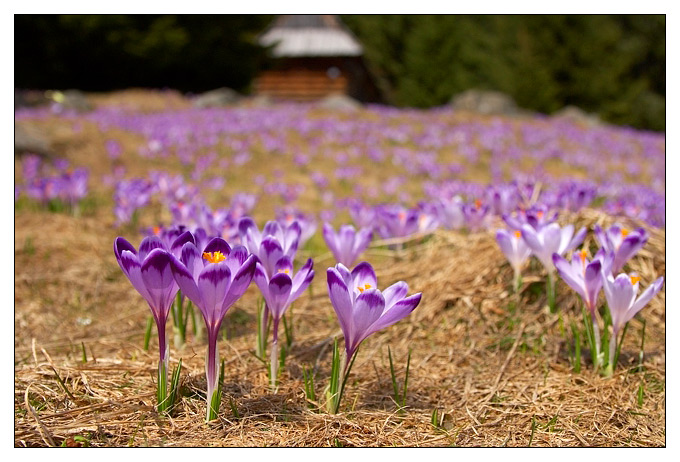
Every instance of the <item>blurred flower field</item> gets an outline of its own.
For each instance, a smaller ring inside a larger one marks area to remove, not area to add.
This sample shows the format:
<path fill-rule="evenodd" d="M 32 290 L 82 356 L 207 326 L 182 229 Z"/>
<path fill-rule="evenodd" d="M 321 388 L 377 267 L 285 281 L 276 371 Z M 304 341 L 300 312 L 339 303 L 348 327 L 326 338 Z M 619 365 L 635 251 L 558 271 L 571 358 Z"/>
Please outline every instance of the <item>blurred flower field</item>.
<path fill-rule="evenodd" d="M 50 137 L 53 154 L 15 156 L 15 446 L 665 446 L 665 134 L 543 116 L 484 116 L 443 107 L 427 110 L 374 106 L 351 110 L 330 109 L 318 104 L 268 104 L 252 99 L 228 108 L 192 108 L 191 100 L 171 91 L 130 91 L 88 95 L 96 109 L 81 114 L 60 106 L 16 109 L 15 124 L 37 127 Z M 144 269 L 143 242 L 160 241 L 169 254 L 180 233 L 190 232 L 176 247 L 177 262 L 188 239 L 212 266 L 241 251 L 253 283 L 222 312 L 214 332 L 201 325 L 208 309 L 191 280 L 188 259 L 178 267 L 168 255 L 167 274 L 187 274 L 182 290 L 196 306 L 178 325 L 175 305 L 167 329 L 166 372 L 183 360 L 171 412 L 157 407 L 159 344 L 151 314 L 121 257 L 124 250 L 140 254 L 137 265 Z M 654 285 L 654 294 L 624 326 L 608 293 L 578 297 L 578 284 L 562 256 L 585 267 L 615 266 L 613 276 L 626 272 L 637 292 Z M 325 387 L 339 366 L 332 366 L 334 342 L 362 333 L 358 318 L 349 323 L 342 310 L 362 310 L 357 300 L 370 300 L 387 312 L 402 303 L 406 312 L 346 344 L 346 379 L 330 413 Z M 542 256 L 533 241 L 542 243 L 542 227 L 571 228 L 552 271 L 553 250 Z M 618 251 L 621 238 L 635 248 L 612 264 L 597 249 Z M 370 263 L 370 277 L 344 275 L 362 260 Z M 350 307 L 331 286 L 349 290 L 361 281 Z M 267 236 L 279 236 L 281 254 L 272 262 Z M 513 239 L 525 239 L 529 247 L 508 257 Z M 274 319 L 274 343 L 268 336 L 262 308 Z M 219 407 L 206 420 L 206 389 Z M 229 246 L 205 247 L 212 238 L 220 238 Z M 288 287 L 286 303 L 271 290 Z M 591 310 L 593 325 L 582 311 L 581 297 Z M 223 360 L 223 378 L 218 382 L 218 358 Z"/>

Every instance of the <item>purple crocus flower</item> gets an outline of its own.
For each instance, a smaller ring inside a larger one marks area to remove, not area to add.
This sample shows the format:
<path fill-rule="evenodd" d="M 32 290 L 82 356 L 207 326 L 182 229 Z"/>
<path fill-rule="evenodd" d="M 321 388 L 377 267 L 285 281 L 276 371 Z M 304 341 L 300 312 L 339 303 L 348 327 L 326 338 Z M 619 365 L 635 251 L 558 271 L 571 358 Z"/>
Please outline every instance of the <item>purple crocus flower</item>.
<path fill-rule="evenodd" d="M 532 250 L 534 254 L 543 264 L 547 271 L 547 294 L 548 304 L 552 313 L 556 312 L 553 254 L 561 255 L 581 244 L 586 234 L 586 228 L 584 227 L 574 235 L 574 227 L 570 224 L 562 228 L 556 223 L 552 223 L 537 230 L 529 224 L 522 225 L 521 232 L 523 238 L 526 243 Z"/>
<path fill-rule="evenodd" d="M 524 264 L 530 256 L 532 251 L 523 240 L 520 231 L 511 231 L 504 229 L 498 229 L 496 233 L 496 239 L 499 246 L 509 262 L 514 272 L 514 289 L 518 290 L 520 285 L 521 269 Z"/>
<path fill-rule="evenodd" d="M 324 223 L 323 228 L 323 236 L 326 243 L 333 254 L 337 262 L 351 268 L 361 253 L 367 248 L 371 241 L 373 232 L 371 228 L 363 228 L 358 231 L 351 225 L 342 225 L 337 234 L 329 223 Z"/>
<path fill-rule="evenodd" d="M 557 253 L 553 254 L 553 262 L 558 273 L 569 286 L 580 295 L 585 305 L 590 312 L 595 342 L 595 357 L 594 361 L 599 365 L 601 364 L 600 352 L 600 336 L 599 327 L 597 321 L 597 300 L 603 283 L 602 272 L 611 267 L 612 256 L 601 249 L 595 256 L 592 261 L 588 261 L 586 251 L 583 250 L 574 254 L 570 263 Z"/>
<path fill-rule="evenodd" d="M 218 334 L 225 315 L 229 309 L 244 293 L 252 281 L 256 263 L 256 257 L 249 254 L 244 246 L 236 246 L 232 249 L 222 238 L 213 238 L 201 253 L 192 241 L 187 242 L 183 245 L 180 258 L 172 257 L 172 273 L 180 289 L 200 310 L 203 316 L 208 336 L 208 352 L 206 361 L 207 397 L 208 405 L 206 419 L 211 420 L 216 417 L 217 409 L 212 409 L 213 395 L 218 392 L 218 373 L 219 353 L 217 347 Z"/>
<path fill-rule="evenodd" d="M 261 234 L 252 218 L 248 217 L 244 217 L 239 222 L 239 230 L 242 242 L 249 252 L 257 256 L 267 271 L 268 276 L 273 276 L 274 266 L 279 259 L 284 255 L 288 257 L 292 260 L 298 248 L 301 232 L 299 224 L 294 221 L 290 226 L 283 228 L 277 221 L 270 221 L 266 223 Z"/>
<path fill-rule="evenodd" d="M 356 351 L 360 343 L 370 335 L 397 322 L 412 312 L 419 304 L 422 294 L 418 293 L 407 297 L 408 285 L 402 281 L 397 282 L 383 291 L 377 290 L 377 278 L 371 265 L 366 262 L 361 262 L 351 271 L 341 263 L 327 269 L 327 281 L 330 298 L 338 318 L 345 340 L 346 361 L 345 368 Z"/>
<path fill-rule="evenodd" d="M 298 272 L 294 274 L 292 261 L 290 257 L 282 255 L 273 267 L 273 271 L 269 273 L 261 263 L 257 263 L 254 275 L 254 280 L 261 292 L 266 303 L 266 311 L 263 319 L 268 320 L 268 315 L 271 314 L 273 322 L 273 339 L 271 353 L 271 377 L 272 389 L 276 386 L 278 359 L 278 329 L 280 321 L 286 311 L 290 306 L 304 291 L 308 287 L 314 276 L 313 261 L 311 257 Z"/>
<path fill-rule="evenodd" d="M 300 229 L 300 235 L 298 247 L 303 247 L 306 242 L 315 234 L 317 227 L 317 223 L 313 216 L 290 208 L 277 211 L 277 220 L 282 227 L 284 232 L 296 222 Z"/>
<path fill-rule="evenodd" d="M 590 262 L 587 258 L 587 252 L 583 250 L 574 254 L 570 263 L 557 253 L 553 254 L 553 262 L 558 273 L 567 284 L 580 295 L 594 320 L 596 319 L 597 299 L 603 284 L 601 274 L 603 268 L 608 267 L 611 263 L 608 264 L 604 261 L 607 257 L 604 251 L 600 250 Z"/>
<path fill-rule="evenodd" d="M 386 239 L 410 236 L 418 231 L 419 211 L 415 209 L 408 209 L 398 204 L 389 204 L 376 207 L 376 213 L 378 221 L 378 230 L 381 236 Z"/>
<path fill-rule="evenodd" d="M 601 227 L 596 225 L 594 229 L 596 238 L 605 251 L 614 255 L 612 266 L 612 272 L 617 273 L 621 270 L 626 262 L 637 253 L 640 249 L 648 241 L 648 235 L 644 228 L 639 228 L 633 231 L 629 231 L 617 223 L 605 231 Z"/>
<path fill-rule="evenodd" d="M 437 213 L 437 217 L 439 221 L 445 228 L 455 230 L 464 226 L 465 222 L 465 217 L 462 209 L 463 205 L 463 201 L 458 195 L 451 198 L 439 198 L 435 203 L 435 209 Z"/>
<path fill-rule="evenodd" d="M 462 209 L 466 226 L 470 231 L 475 232 L 487 227 L 490 208 L 488 204 L 483 204 L 481 200 L 477 199 L 474 203 L 469 203 L 463 204 Z"/>
<path fill-rule="evenodd" d="M 165 334 L 165 327 L 171 305 L 176 295 L 178 288 L 171 270 L 171 254 L 167 252 L 161 240 L 156 236 L 143 238 L 138 252 L 128 241 L 121 237 L 117 237 L 114 242 L 114 253 L 119 265 L 134 287 L 143 297 L 147 302 L 157 326 L 159 346 L 159 387 L 161 378 L 165 380 L 161 382 L 167 384 L 167 376 L 169 357 L 169 346 L 166 341 Z M 168 403 L 158 403 L 160 409 L 167 409 Z M 163 397 L 167 390 L 161 390 Z"/>
<path fill-rule="evenodd" d="M 602 270 L 603 283 L 604 291 L 611 317 L 613 330 L 612 339 L 610 339 L 610 363 L 608 366 L 610 373 L 614 366 L 613 361 L 616 349 L 616 340 L 619 330 L 629 321 L 658 293 L 662 286 L 663 282 L 663 276 L 656 279 L 638 298 L 639 282 L 640 278 L 634 275 L 631 276 L 624 273 L 620 274 L 615 278 L 610 274 L 606 274 Z"/>
<path fill-rule="evenodd" d="M 585 227 L 582 228 L 574 235 L 574 226 L 569 224 L 562 228 L 556 223 L 552 223 L 537 230 L 532 226 L 528 224 L 522 225 L 521 230 L 522 236 L 526 243 L 531 249 L 536 257 L 541 261 L 548 272 L 552 273 L 554 269 L 553 260 L 553 254 L 563 255 L 568 251 L 573 249 L 577 246 L 582 243 L 587 231 Z"/>
<path fill-rule="evenodd" d="M 526 210 L 520 209 L 517 212 L 517 216 L 513 216 L 509 214 L 502 215 L 502 218 L 511 229 L 521 230 L 521 229 L 524 224 L 528 224 L 536 230 L 538 230 L 554 222 L 557 217 L 557 212 L 550 213 L 548 207 L 537 204 Z"/>

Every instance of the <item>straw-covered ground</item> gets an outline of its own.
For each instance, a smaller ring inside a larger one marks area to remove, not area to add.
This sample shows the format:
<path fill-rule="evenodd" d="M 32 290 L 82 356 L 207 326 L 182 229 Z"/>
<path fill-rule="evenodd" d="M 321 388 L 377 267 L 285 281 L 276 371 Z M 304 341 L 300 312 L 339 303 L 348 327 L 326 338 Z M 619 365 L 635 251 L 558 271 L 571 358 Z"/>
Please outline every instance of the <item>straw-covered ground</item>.
<path fill-rule="evenodd" d="M 132 232 L 114 228 L 110 202 L 91 180 L 95 205 L 77 217 L 26 206 L 15 210 L 15 394 L 15 446 L 584 446 L 665 446 L 665 287 L 628 327 L 618 368 L 611 378 L 594 372 L 584 350 L 582 371 L 573 372 L 571 322 L 582 323 L 577 296 L 561 281 L 557 281 L 558 314 L 551 314 L 546 306 L 544 269 L 534 261 L 525 269 L 524 286 L 518 297 L 509 291 L 512 272 L 490 231 L 468 234 L 444 230 L 406 242 L 402 250 L 391 250 L 377 241 L 363 256 L 375 267 L 381 289 L 399 280 L 407 281 L 412 292 L 423 292 L 422 303 L 409 317 L 367 339 L 358 351 L 339 415 L 320 412 L 305 397 L 303 368 L 314 369 L 317 398 L 322 401 L 329 374 L 333 338 L 343 338 L 327 293 L 325 269 L 335 263 L 317 234 L 304 256 L 314 257 L 316 276 L 310 288 L 292 307 L 293 340 L 277 393 L 269 390 L 265 366 L 251 353 L 255 345 L 257 290 L 254 284 L 229 312 L 218 350 L 225 361 L 224 394 L 218 420 L 205 424 L 205 342 L 196 342 L 190 333 L 182 351 L 171 346 L 171 365 L 182 359 L 181 398 L 171 418 L 158 415 L 154 408 L 158 356 L 154 331 L 148 351 L 142 347 L 149 309 L 118 267 L 111 247 L 115 237 L 123 232 L 136 246 L 141 238 Z M 59 121 L 44 121 L 45 127 L 53 127 L 65 157 L 94 169 L 104 143 L 94 127 L 86 123 L 79 133 L 59 132 Z M 650 240 L 629 265 L 640 274 L 642 288 L 665 272 L 665 230 L 648 227 Z M 582 226 L 609 225 L 617 221 L 632 227 L 639 224 L 587 209 L 574 216 L 561 215 L 560 221 Z M 400 411 L 393 398 L 388 346 L 395 362 L 395 373 L 402 387 L 409 350 L 411 354 L 406 407 Z"/>

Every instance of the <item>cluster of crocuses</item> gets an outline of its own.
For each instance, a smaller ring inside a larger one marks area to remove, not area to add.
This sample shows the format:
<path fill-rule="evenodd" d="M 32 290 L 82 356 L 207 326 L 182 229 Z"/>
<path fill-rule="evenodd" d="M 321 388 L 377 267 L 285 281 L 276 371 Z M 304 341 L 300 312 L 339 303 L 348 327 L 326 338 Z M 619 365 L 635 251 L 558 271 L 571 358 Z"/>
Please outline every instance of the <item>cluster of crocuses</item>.
<path fill-rule="evenodd" d="M 662 288 L 663 276 L 652 282 L 642 294 L 638 296 L 640 277 L 633 273 L 621 272 L 626 264 L 647 242 L 648 236 L 644 228 L 629 230 L 617 224 L 604 231 L 599 225 L 593 230 L 600 247 L 591 260 L 587 249 L 575 250 L 585 239 L 587 231 L 584 227 L 574 234 L 574 227 L 570 224 L 562 227 L 556 222 L 557 214 L 544 207 L 535 206 L 515 216 L 506 215 L 504 219 L 510 229 L 499 229 L 496 234 L 497 242 L 514 270 L 513 288 L 519 290 L 521 283 L 521 269 L 530 256 L 534 255 L 545 267 L 548 277 L 547 295 L 551 311 L 555 312 L 555 298 L 554 275 L 555 271 L 583 300 L 585 328 L 594 366 L 611 374 L 616 365 L 619 350 L 623 339 L 617 344 L 618 336 L 622 329 Z M 611 322 L 612 336 L 607 336 L 608 348 L 604 348 L 599 326 L 599 318 L 605 318 L 605 330 Z M 608 317 L 599 315 L 599 294 L 603 287 Z M 565 260 L 564 255 L 574 249 L 570 261 Z"/>
<path fill-rule="evenodd" d="M 137 251 L 125 238 L 119 237 L 114 241 L 114 253 L 123 272 L 148 303 L 157 327 L 160 356 L 159 360 L 157 397 L 159 411 L 168 412 L 173 407 L 175 396 L 172 387 L 168 388 L 169 345 L 165 337 L 165 327 L 173 302 L 177 296 L 186 297 L 199 309 L 204 319 L 208 343 L 206 359 L 207 399 L 206 420 L 217 418 L 221 397 L 218 339 L 218 333 L 228 310 L 254 281 L 263 296 L 264 304 L 258 316 L 258 355 L 263 357 L 270 324 L 273 336 L 270 355 L 270 378 L 272 389 L 276 390 L 279 364 L 279 326 L 291 304 L 304 292 L 314 277 L 313 263 L 310 258 L 298 270 L 294 268 L 295 255 L 301 243 L 302 227 L 296 218 L 288 222 L 269 221 L 261 232 L 252 218 L 243 216 L 238 225 L 240 244 L 231 245 L 220 237 L 209 238 L 203 229 L 194 233 L 178 228 L 156 230 L 156 234 L 144 237 Z M 322 233 L 338 264 L 328 270 L 328 292 L 345 338 L 345 353 L 340 364 L 334 365 L 334 370 L 343 372 L 340 382 L 336 379 L 327 406 L 331 412 L 337 412 L 345 382 L 360 343 L 371 334 L 395 323 L 413 311 L 420 301 L 421 293 L 407 297 L 408 286 L 401 281 L 380 292 L 376 276 L 369 262 L 362 262 L 349 270 L 371 241 L 372 231 L 368 229 L 355 230 L 351 225 L 343 225 L 337 234 L 327 222 Z"/>
<path fill-rule="evenodd" d="M 471 175 L 479 166 L 488 164 L 493 186 L 528 171 L 543 182 L 541 202 L 573 210 L 597 197 L 605 201 L 600 205 L 606 212 L 638 218 L 654 226 L 665 226 L 665 135 L 614 126 L 585 127 L 562 119 L 541 116 L 521 119 L 498 118 L 460 119 L 453 109 L 445 107 L 422 111 L 402 110 L 374 105 L 365 107 L 350 118 L 330 112 L 321 113 L 312 105 L 281 104 L 264 107 L 245 107 L 175 110 L 141 114 L 120 108 L 100 107 L 87 114 L 61 115 L 79 124 L 84 120 L 96 123 L 104 134 L 113 127 L 145 137 L 138 154 L 144 157 L 176 159 L 187 167 L 193 181 L 211 184 L 217 180 L 206 175 L 228 169 L 239 176 L 258 153 L 279 157 L 292 166 L 308 168 L 318 188 L 333 188 L 339 183 L 350 188 L 357 199 L 369 202 L 380 196 L 391 202 L 412 203 L 422 200 L 436 203 L 439 199 L 452 200 L 457 194 L 466 202 L 473 228 L 487 206 L 498 214 L 490 199 L 472 191 L 479 184 L 457 181 Z M 302 184 L 284 184 L 281 177 L 266 182 L 263 177 L 260 191 L 280 196 L 289 202 L 299 195 Z M 575 188 L 561 187 L 560 165 L 578 170 L 587 180 L 574 183 Z M 45 117 L 45 110 L 20 109 L 14 112 L 16 120 Z M 106 148 L 112 160 L 120 156 L 124 149 L 112 139 L 107 139 Z M 434 194 L 408 189 L 414 177 Z M 379 172 L 392 170 L 396 173 L 378 181 L 364 181 Z M 452 181 L 471 191 L 453 191 L 448 187 Z M 322 163 L 326 167 L 327 177 L 316 168 Z"/>
<path fill-rule="evenodd" d="M 22 192 L 28 197 L 37 201 L 46 206 L 58 200 L 68 207 L 75 208 L 81 200 L 87 196 L 89 172 L 85 167 L 71 168 L 68 162 L 64 159 L 57 159 L 50 166 L 45 163 L 36 155 L 29 155 L 24 157 L 22 161 L 23 185 L 18 185 L 15 189 L 15 201 L 19 198 Z"/>

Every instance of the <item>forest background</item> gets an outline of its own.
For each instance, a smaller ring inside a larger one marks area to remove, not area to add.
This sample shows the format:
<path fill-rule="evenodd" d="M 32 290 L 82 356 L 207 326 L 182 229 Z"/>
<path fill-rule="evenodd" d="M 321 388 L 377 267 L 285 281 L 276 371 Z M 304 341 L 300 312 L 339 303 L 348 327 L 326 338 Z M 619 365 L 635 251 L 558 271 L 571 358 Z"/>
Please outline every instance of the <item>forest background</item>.
<path fill-rule="evenodd" d="M 497 90 L 510 95 L 521 107 L 548 115 L 570 104 L 599 115 L 606 122 L 665 132 L 665 99 L 666 69 L 665 46 L 666 27 L 664 15 L 341 15 L 342 20 L 356 35 L 364 47 L 366 64 L 374 75 L 385 97 L 385 103 L 401 107 L 427 108 L 447 104 L 453 96 L 468 89 Z M 226 86 L 247 94 L 257 73 L 271 64 L 266 51 L 257 45 L 257 37 L 275 17 L 270 15 L 15 15 L 15 87 L 21 89 L 78 89 L 86 91 L 108 91 L 133 87 L 176 89 L 190 94 Z"/>

